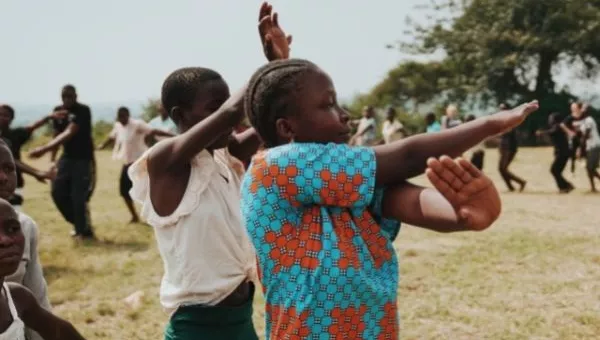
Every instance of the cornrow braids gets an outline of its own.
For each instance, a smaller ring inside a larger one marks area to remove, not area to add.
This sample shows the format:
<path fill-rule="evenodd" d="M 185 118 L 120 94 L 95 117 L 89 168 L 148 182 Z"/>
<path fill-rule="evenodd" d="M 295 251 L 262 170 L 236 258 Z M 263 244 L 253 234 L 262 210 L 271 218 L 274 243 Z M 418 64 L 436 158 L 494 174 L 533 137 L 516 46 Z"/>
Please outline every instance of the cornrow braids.
<path fill-rule="evenodd" d="M 181 68 L 171 73 L 165 80 L 162 87 L 161 96 L 161 100 L 163 107 L 172 119 L 171 112 L 172 108 L 176 106 L 187 108 L 191 108 L 199 90 L 209 82 L 215 80 L 223 80 L 220 74 L 211 69 L 199 67 L 188 67 Z"/>
<path fill-rule="evenodd" d="M 317 66 L 309 61 L 301 59 L 276 60 L 263 66 L 256 71 L 251 78 L 246 93 L 244 106 L 247 115 L 251 124 L 256 130 L 263 141 L 266 147 L 273 147 L 278 145 L 278 139 L 275 124 L 277 119 L 288 116 L 293 108 L 290 105 L 290 96 L 294 94 L 300 86 L 299 79 L 309 72 L 318 70 Z"/>

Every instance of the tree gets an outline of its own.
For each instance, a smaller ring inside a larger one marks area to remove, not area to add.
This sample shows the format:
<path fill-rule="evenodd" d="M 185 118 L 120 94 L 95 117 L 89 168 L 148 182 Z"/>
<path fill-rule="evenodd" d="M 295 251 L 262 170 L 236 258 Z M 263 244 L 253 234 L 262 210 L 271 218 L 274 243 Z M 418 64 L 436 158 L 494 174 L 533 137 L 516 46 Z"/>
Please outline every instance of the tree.
<path fill-rule="evenodd" d="M 434 11 L 444 9 L 458 15 L 454 18 L 435 19 L 431 25 L 415 25 L 413 35 L 416 42 L 401 45 L 405 50 L 419 54 L 442 50 L 446 55 L 445 61 L 452 64 L 457 72 L 455 82 L 461 89 L 473 93 L 484 93 L 495 102 L 525 100 L 535 98 L 542 99 L 568 90 L 557 86 L 554 77 L 563 65 L 572 69 L 579 67 L 579 76 L 590 79 L 598 74 L 600 57 L 600 0 L 464 0 L 459 2 L 451 0 L 441 4 L 432 1 Z"/>
<path fill-rule="evenodd" d="M 146 103 L 142 107 L 142 114 L 141 116 L 143 120 L 148 121 L 156 117 L 160 114 L 159 110 L 161 103 L 159 99 L 148 99 Z"/>

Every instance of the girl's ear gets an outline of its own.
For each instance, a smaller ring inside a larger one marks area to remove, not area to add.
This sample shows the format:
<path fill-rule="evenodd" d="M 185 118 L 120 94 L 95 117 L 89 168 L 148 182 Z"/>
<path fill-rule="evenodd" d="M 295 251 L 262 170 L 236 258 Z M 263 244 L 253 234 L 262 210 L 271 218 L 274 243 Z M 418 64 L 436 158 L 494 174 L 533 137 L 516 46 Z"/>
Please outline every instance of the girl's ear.
<path fill-rule="evenodd" d="M 276 120 L 275 125 L 276 132 L 278 139 L 288 142 L 293 141 L 295 136 L 295 131 L 294 124 L 285 118 L 280 118 Z"/>

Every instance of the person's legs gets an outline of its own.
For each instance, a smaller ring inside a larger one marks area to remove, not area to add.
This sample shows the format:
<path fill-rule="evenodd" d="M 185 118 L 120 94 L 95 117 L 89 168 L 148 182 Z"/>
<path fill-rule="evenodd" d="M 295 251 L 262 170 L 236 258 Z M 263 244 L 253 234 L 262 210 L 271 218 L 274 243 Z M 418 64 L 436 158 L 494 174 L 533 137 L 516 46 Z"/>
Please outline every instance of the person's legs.
<path fill-rule="evenodd" d="M 566 180 L 562 174 L 569 160 L 570 156 L 568 152 L 562 152 L 558 151 L 555 153 L 555 157 L 551 167 L 551 172 L 556 182 L 558 187 L 561 192 L 569 192 L 574 188 L 572 184 Z"/>
<path fill-rule="evenodd" d="M 127 165 L 123 165 L 121 173 L 119 186 L 120 194 L 123 198 L 132 216 L 131 223 L 135 223 L 139 222 L 139 218 L 136 211 L 133 201 L 129 194 L 129 192 L 132 187 L 132 183 L 129 177 L 127 172 L 131 164 Z"/>
<path fill-rule="evenodd" d="M 597 192 L 595 185 L 595 178 L 600 179 L 600 174 L 597 170 L 600 164 L 600 148 L 595 148 L 587 151 L 586 160 L 586 168 L 591 187 L 592 192 Z"/>
<path fill-rule="evenodd" d="M 483 169 L 484 159 L 484 151 L 480 150 L 474 152 L 471 158 L 471 162 L 477 169 L 481 170 Z"/>
<path fill-rule="evenodd" d="M 91 165 L 92 163 L 88 160 L 72 160 L 73 164 L 73 175 L 71 179 L 71 186 L 70 190 L 71 200 L 71 205 L 73 213 L 73 218 L 76 231 L 79 235 L 86 237 L 92 237 L 94 236 L 89 219 L 88 201 L 90 192 L 90 186 L 92 178 Z"/>
<path fill-rule="evenodd" d="M 517 182 L 520 186 L 519 191 L 523 191 L 526 185 L 526 181 L 515 175 L 507 169 L 514 159 L 517 151 L 515 150 L 502 150 L 501 148 L 500 172 L 510 191 L 514 191 L 514 187 L 512 185 L 512 181 Z"/>
<path fill-rule="evenodd" d="M 73 213 L 70 194 L 71 188 L 72 161 L 67 159 L 61 158 L 57 164 L 57 173 L 56 178 L 52 181 L 51 196 L 57 208 L 67 222 L 74 224 Z M 76 229 L 74 233 L 78 233 Z"/>

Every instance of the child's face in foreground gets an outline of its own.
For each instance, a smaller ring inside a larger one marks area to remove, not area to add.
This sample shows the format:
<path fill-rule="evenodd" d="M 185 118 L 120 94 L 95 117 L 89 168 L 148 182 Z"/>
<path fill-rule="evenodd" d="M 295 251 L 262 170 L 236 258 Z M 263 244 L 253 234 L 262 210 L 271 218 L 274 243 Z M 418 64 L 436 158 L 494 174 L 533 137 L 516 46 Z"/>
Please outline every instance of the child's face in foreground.
<path fill-rule="evenodd" d="M 213 80 L 206 84 L 197 92 L 196 97 L 191 109 L 184 111 L 181 123 L 182 131 L 186 131 L 193 126 L 205 119 L 218 110 L 221 106 L 230 96 L 230 92 L 226 83 L 222 80 Z M 225 131 L 221 137 L 212 144 L 210 145 L 208 149 L 212 150 L 226 147 L 233 131 L 233 127 Z"/>
<path fill-rule="evenodd" d="M 289 100 L 295 101 L 291 105 L 296 108 L 295 113 L 286 118 L 288 124 L 294 141 L 299 142 L 328 143 L 347 143 L 350 138 L 349 114 L 338 105 L 334 86 L 329 76 L 322 71 L 317 69 L 308 73 L 300 80 L 302 84 L 295 98 Z M 283 130 L 278 128 L 279 131 Z"/>
<path fill-rule="evenodd" d="M 0 145 L 0 198 L 4 199 L 8 199 L 14 192 L 16 188 L 16 168 L 13 157 L 6 145 Z"/>
<path fill-rule="evenodd" d="M 18 268 L 23 254 L 25 238 L 22 232 L 17 213 L 15 211 L 13 207 L 5 200 L 0 200 L 0 277 L 1 278 L 8 276 L 14 273 Z"/>

